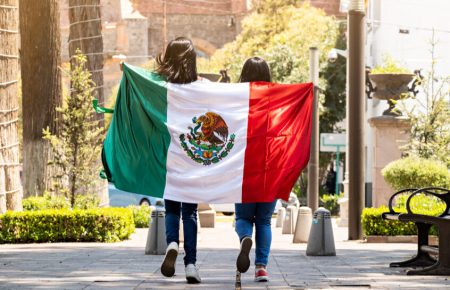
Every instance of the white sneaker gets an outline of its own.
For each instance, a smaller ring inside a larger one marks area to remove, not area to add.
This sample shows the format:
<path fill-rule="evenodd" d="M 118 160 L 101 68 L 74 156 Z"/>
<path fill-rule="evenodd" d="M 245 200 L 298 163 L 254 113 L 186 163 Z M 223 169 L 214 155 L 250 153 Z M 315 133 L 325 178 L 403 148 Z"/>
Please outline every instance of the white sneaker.
<path fill-rule="evenodd" d="M 185 267 L 186 277 L 186 278 L 189 284 L 196 284 L 201 282 L 201 277 L 200 279 L 199 273 L 197 267 L 193 264 L 189 264 Z"/>
<path fill-rule="evenodd" d="M 167 247 L 165 256 L 161 266 L 161 272 L 164 276 L 168 277 L 172 277 L 175 273 L 175 265 L 178 253 L 178 244 L 175 242 L 171 242 Z"/>

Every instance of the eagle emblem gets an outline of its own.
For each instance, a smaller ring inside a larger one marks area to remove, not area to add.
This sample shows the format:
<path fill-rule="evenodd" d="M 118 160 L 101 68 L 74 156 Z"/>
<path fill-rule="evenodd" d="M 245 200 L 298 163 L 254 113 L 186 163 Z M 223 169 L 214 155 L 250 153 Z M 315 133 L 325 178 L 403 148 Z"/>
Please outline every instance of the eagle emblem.
<path fill-rule="evenodd" d="M 189 133 L 180 135 L 179 137 L 182 148 L 191 159 L 198 163 L 205 165 L 209 165 L 217 163 L 228 155 L 231 149 L 233 148 L 235 139 L 235 134 L 229 135 L 228 126 L 222 117 L 216 113 L 208 112 L 198 117 L 194 117 L 192 120 L 193 125 L 186 127 L 189 129 Z"/>

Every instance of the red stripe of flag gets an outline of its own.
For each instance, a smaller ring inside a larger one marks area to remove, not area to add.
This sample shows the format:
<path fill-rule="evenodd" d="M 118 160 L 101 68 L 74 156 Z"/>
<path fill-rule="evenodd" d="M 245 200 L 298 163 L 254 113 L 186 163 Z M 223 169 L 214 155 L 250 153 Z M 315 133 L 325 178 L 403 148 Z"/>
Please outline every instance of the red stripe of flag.
<path fill-rule="evenodd" d="M 294 184 L 298 177 L 309 161 L 313 96 L 313 83 L 287 85 L 261 82 L 250 83 L 250 94 L 247 139 L 247 145 L 245 155 L 242 202 L 270 202 L 277 198 L 287 200 Z"/>

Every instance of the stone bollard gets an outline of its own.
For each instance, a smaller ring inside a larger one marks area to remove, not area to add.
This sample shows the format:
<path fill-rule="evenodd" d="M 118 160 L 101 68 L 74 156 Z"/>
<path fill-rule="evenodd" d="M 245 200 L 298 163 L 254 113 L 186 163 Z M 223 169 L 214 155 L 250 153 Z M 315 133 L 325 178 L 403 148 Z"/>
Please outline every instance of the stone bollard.
<path fill-rule="evenodd" d="M 294 206 L 295 208 L 293 210 L 293 223 L 292 234 L 294 234 L 297 222 L 298 214 L 299 207 L 295 205 Z"/>
<path fill-rule="evenodd" d="M 151 219 L 150 226 L 148 232 L 145 250 L 145 255 L 164 255 L 167 247 L 165 236 L 165 210 L 162 208 L 158 208 L 153 210 L 151 214 Z"/>
<path fill-rule="evenodd" d="M 202 228 L 213 228 L 215 227 L 216 217 L 216 211 L 208 204 L 199 204 L 198 207 L 198 221 Z"/>
<path fill-rule="evenodd" d="M 319 207 L 314 214 L 307 246 L 306 253 L 307 256 L 335 256 L 336 254 L 334 239 L 333 234 L 330 211 L 329 211 L 322 207 Z"/>
<path fill-rule="evenodd" d="M 276 223 L 276 227 L 279 228 L 277 227 L 281 227 L 283 226 L 283 222 L 285 218 L 286 210 L 284 207 L 282 207 L 278 209 Z"/>
<path fill-rule="evenodd" d="M 309 238 L 312 220 L 312 210 L 308 207 L 300 207 L 298 211 L 298 216 L 297 221 L 293 238 L 293 243 L 304 243 L 308 242 L 308 238 Z"/>
<path fill-rule="evenodd" d="M 286 213 L 284 221 L 283 220 L 282 234 L 293 234 L 294 228 L 294 224 L 295 226 L 294 220 L 296 208 L 295 206 L 288 206 L 286 209 Z"/>
<path fill-rule="evenodd" d="M 184 242 L 184 225 L 183 220 L 184 219 L 180 218 L 180 222 L 179 235 L 179 242 L 182 243 Z M 198 223 L 199 225 L 199 222 Z"/>

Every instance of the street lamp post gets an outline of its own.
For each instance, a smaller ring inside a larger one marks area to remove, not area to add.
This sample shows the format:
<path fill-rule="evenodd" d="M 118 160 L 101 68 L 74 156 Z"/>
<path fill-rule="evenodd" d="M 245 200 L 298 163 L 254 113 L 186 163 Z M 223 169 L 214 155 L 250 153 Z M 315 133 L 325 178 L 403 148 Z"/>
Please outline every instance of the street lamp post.
<path fill-rule="evenodd" d="M 313 82 L 314 88 L 313 114 L 312 119 L 311 145 L 310 152 L 310 159 L 308 165 L 308 177 L 307 200 L 308 207 L 310 207 L 313 213 L 318 208 L 319 192 L 319 144 L 319 131 L 318 98 L 319 65 L 319 53 L 317 47 L 310 47 L 310 58 L 309 62 L 310 68 L 309 70 L 310 74 L 310 81 Z"/>
<path fill-rule="evenodd" d="M 365 57 L 364 50 L 365 16 L 365 7 L 364 0 L 351 0 L 349 4 L 348 19 L 348 27 L 349 31 L 348 44 L 348 113 L 347 117 L 348 123 L 348 143 L 349 161 L 348 165 L 349 171 L 349 240 L 355 240 L 362 239 L 362 235 L 361 214 L 364 206 L 365 186 L 364 148 L 365 100 Z"/>

